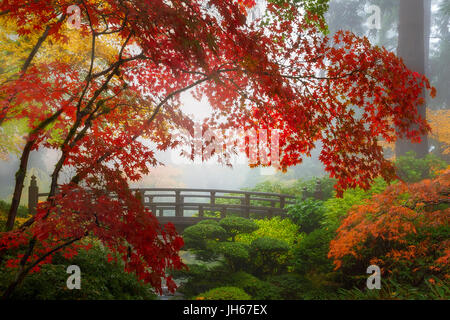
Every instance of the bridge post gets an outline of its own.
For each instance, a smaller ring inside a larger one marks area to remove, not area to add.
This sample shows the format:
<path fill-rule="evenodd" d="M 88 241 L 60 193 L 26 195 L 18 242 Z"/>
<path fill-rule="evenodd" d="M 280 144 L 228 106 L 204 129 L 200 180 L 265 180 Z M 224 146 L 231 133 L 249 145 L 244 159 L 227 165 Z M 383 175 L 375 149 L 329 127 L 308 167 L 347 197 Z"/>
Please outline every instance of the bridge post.
<path fill-rule="evenodd" d="M 199 205 L 199 217 L 204 217 L 204 209 L 203 205 Z"/>
<path fill-rule="evenodd" d="M 212 191 L 210 193 L 210 202 L 211 208 L 214 212 L 216 208 L 215 209 L 216 197 L 216 192 Z"/>
<path fill-rule="evenodd" d="M 178 217 L 182 217 L 183 215 L 182 207 L 181 202 L 182 204 L 181 192 L 177 190 L 176 192 L 175 190 L 175 216 Z"/>
<path fill-rule="evenodd" d="M 314 197 L 318 200 L 323 200 L 323 195 L 321 181 L 319 180 L 317 180 L 316 185 L 315 194 L 314 192 Z"/>
<path fill-rule="evenodd" d="M 284 196 L 280 196 L 280 207 L 282 210 L 285 206 L 285 198 Z"/>
<path fill-rule="evenodd" d="M 180 201 L 181 205 L 180 206 L 181 216 L 184 216 L 184 204 L 185 200 L 184 202 L 185 197 L 184 196 L 180 196 Z"/>
<path fill-rule="evenodd" d="M 149 200 L 149 203 L 150 209 L 154 216 L 155 215 L 156 217 L 157 213 L 156 206 L 155 206 L 153 202 L 154 202 L 154 197 L 151 195 L 148 196 Z"/>
<path fill-rule="evenodd" d="M 268 213 L 268 217 L 271 218 L 273 217 L 273 209 L 269 209 Z M 274 208 L 275 206 L 275 201 L 271 201 L 271 208 Z"/>
<path fill-rule="evenodd" d="M 245 205 L 244 216 L 245 218 L 249 218 L 250 214 L 250 194 L 246 193 L 245 196 Z"/>
<path fill-rule="evenodd" d="M 214 205 L 215 203 L 215 196 L 216 192 L 212 191 L 210 193 L 210 204 Z"/>
<path fill-rule="evenodd" d="M 145 198 L 145 191 L 141 189 L 139 189 L 140 198 L 143 206 L 145 207 L 146 203 Z"/>
<path fill-rule="evenodd" d="M 38 194 L 39 192 L 37 184 L 36 178 L 34 175 L 31 177 L 29 189 L 28 206 L 29 212 L 31 215 L 35 215 L 38 202 Z"/>

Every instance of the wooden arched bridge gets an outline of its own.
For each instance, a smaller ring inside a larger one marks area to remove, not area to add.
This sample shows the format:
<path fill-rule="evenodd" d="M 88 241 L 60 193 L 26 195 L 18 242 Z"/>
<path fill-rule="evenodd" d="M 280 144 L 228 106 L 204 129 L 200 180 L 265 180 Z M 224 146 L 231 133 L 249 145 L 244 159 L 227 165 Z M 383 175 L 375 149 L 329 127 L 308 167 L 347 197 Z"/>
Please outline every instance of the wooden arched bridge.
<path fill-rule="evenodd" d="M 286 205 L 294 203 L 295 196 L 283 194 L 230 190 L 211 189 L 160 188 L 135 189 L 135 191 L 140 193 L 140 197 L 146 207 L 150 209 L 157 217 L 161 224 L 169 222 L 174 223 L 178 230 L 194 224 L 201 220 L 214 218 L 212 213 L 223 218 L 231 214 L 236 214 L 243 217 L 250 218 L 258 218 L 271 217 L 284 214 Z"/>
<path fill-rule="evenodd" d="M 284 215 L 286 210 L 286 205 L 294 203 L 295 196 L 285 194 L 231 190 L 207 189 L 171 188 L 140 188 L 131 190 L 140 194 L 140 198 L 146 208 L 149 208 L 157 217 L 161 224 L 172 222 L 180 232 L 186 227 L 194 224 L 201 220 L 208 219 L 222 218 L 234 213 L 247 218 L 260 218 Z M 32 177 L 29 189 L 29 205 L 30 213 L 34 214 L 39 198 L 47 196 L 47 193 L 39 193 L 35 177 Z"/>

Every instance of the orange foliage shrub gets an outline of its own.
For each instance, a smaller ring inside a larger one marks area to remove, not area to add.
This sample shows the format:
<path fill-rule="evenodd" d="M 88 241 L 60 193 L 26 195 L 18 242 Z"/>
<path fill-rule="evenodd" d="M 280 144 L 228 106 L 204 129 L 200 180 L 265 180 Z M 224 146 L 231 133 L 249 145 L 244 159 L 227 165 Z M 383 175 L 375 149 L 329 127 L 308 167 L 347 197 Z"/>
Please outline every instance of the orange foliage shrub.
<path fill-rule="evenodd" d="M 435 180 L 424 180 L 418 183 L 410 184 L 401 183 L 389 186 L 383 193 L 372 197 L 362 205 L 353 207 L 338 229 L 336 238 L 330 242 L 330 250 L 328 256 L 333 259 L 336 268 L 351 269 L 356 265 L 366 269 L 369 264 L 375 264 L 381 267 L 384 274 L 405 276 L 420 281 L 428 275 L 434 275 L 442 278 L 449 279 L 450 238 L 450 169 L 446 169 Z"/>

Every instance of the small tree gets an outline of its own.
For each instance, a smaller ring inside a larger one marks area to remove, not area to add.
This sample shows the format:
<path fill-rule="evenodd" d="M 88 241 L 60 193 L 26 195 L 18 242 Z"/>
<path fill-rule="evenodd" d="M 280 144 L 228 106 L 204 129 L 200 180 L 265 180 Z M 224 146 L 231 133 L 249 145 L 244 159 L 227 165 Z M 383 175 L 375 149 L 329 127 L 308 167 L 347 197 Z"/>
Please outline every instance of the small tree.
<path fill-rule="evenodd" d="M 349 274 L 363 274 L 368 265 L 375 264 L 381 267 L 384 276 L 401 280 L 417 286 L 430 276 L 435 276 L 443 280 L 447 279 L 450 271 L 450 251 L 449 240 L 450 202 L 449 198 L 450 182 L 450 170 L 447 170 L 433 180 L 424 180 L 418 183 L 410 184 L 401 183 L 390 186 L 383 193 L 374 196 L 364 204 L 354 207 L 340 225 L 335 239 L 331 241 L 330 246 L 329 257 L 333 259 L 337 270 L 341 268 Z"/>
<path fill-rule="evenodd" d="M 237 235 L 250 233 L 258 229 L 256 223 L 251 220 L 239 217 L 227 217 L 219 221 L 213 220 L 204 220 L 191 227 L 186 228 L 183 234 L 186 244 L 186 248 L 191 250 L 202 260 L 210 261 L 223 257 L 227 265 L 230 269 L 235 271 L 245 267 L 249 259 L 249 250 L 248 245 L 234 241 Z"/>

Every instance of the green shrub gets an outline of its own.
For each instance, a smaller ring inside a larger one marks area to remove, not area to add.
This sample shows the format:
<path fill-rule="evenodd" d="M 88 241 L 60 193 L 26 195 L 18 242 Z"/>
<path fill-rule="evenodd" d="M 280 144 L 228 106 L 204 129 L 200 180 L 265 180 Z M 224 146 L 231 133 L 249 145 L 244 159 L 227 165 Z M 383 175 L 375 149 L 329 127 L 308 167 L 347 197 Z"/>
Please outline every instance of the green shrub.
<path fill-rule="evenodd" d="M 299 275 L 290 273 L 279 275 L 271 276 L 266 280 L 277 288 L 281 298 L 287 300 L 296 300 L 303 299 L 303 294 L 307 286 L 305 278 Z"/>
<path fill-rule="evenodd" d="M 220 287 L 208 291 L 204 293 L 197 296 L 197 300 L 250 300 L 251 298 L 245 291 L 237 287 Z"/>
<path fill-rule="evenodd" d="M 223 255 L 225 259 L 233 271 L 238 269 L 236 268 L 243 268 L 246 264 L 249 258 L 249 249 L 247 245 L 241 243 L 231 242 L 225 242 L 217 244 L 217 252 Z"/>
<path fill-rule="evenodd" d="M 254 300 L 277 300 L 281 299 L 280 290 L 275 286 L 269 282 L 263 281 L 248 273 L 241 271 L 230 275 L 228 282 L 230 286 L 238 287 L 242 289 L 251 296 Z"/>
<path fill-rule="evenodd" d="M 297 249 L 294 250 L 292 262 L 295 272 L 302 274 L 306 274 L 312 272 L 316 272 L 326 273 L 331 272 L 334 268 L 332 261 L 328 258 L 329 246 L 330 242 L 335 236 L 335 231 L 322 228 L 314 231 L 307 235 L 300 243 Z"/>
<path fill-rule="evenodd" d="M 252 297 L 253 299 L 258 300 L 280 300 L 282 299 L 281 294 L 281 290 L 274 285 L 266 281 L 261 281 L 261 280 L 252 288 L 248 288 L 248 292 Z"/>
<path fill-rule="evenodd" d="M 291 183 L 283 181 L 274 181 L 266 180 L 255 185 L 254 187 L 250 188 L 244 188 L 244 190 L 246 190 L 256 192 L 275 193 L 284 194 L 288 194 L 293 195 L 298 192 L 297 188 Z"/>
<path fill-rule="evenodd" d="M 227 285 L 227 281 L 229 277 L 230 271 L 228 267 L 221 265 L 192 264 L 188 266 L 188 270 L 177 270 L 172 271 L 172 275 L 174 278 L 182 280 L 182 284 L 177 291 L 183 294 L 188 299 L 193 298 L 199 294 L 214 288 Z"/>
<path fill-rule="evenodd" d="M 197 223 L 196 225 L 194 225 L 186 228 L 183 233 L 183 237 L 194 240 L 214 240 L 218 239 L 222 240 L 227 238 L 227 234 L 226 230 L 217 224 L 210 222 Z"/>
<path fill-rule="evenodd" d="M 372 185 L 370 190 L 366 191 L 359 188 L 353 189 L 349 189 L 345 191 L 342 198 L 333 197 L 324 202 L 325 213 L 324 214 L 323 225 L 331 229 L 337 229 L 339 226 L 342 220 L 347 214 L 350 209 L 355 205 L 358 205 L 363 203 L 365 199 L 371 198 L 373 194 L 378 194 L 384 191 L 387 187 L 387 183 L 381 178 L 377 178 Z"/>
<path fill-rule="evenodd" d="M 231 237 L 232 242 L 235 236 L 240 233 L 251 232 L 258 228 L 256 224 L 251 220 L 239 217 L 228 217 L 219 221 L 211 220 L 204 220 L 191 227 L 185 228 L 183 235 L 185 243 L 185 248 L 193 251 L 200 260 L 210 261 L 219 258 L 219 255 L 223 255 L 233 270 L 238 265 L 248 258 L 248 249 L 243 244 L 226 244 Z"/>
<path fill-rule="evenodd" d="M 309 233 L 321 227 L 321 223 L 324 217 L 325 209 L 322 201 L 311 199 L 313 198 L 309 198 L 305 200 L 298 199 L 295 204 L 291 205 L 287 207 L 288 212 L 288 216 L 298 227 L 300 232 Z"/>
<path fill-rule="evenodd" d="M 405 182 L 410 183 L 418 182 L 425 179 L 435 178 L 435 171 L 445 169 L 447 166 L 446 162 L 440 159 L 436 155 L 430 154 L 423 158 L 417 158 L 415 153 L 411 151 L 404 156 L 399 157 L 395 162 L 396 171 L 399 178 Z"/>
<path fill-rule="evenodd" d="M 52 264 L 44 265 L 39 272 L 30 274 L 25 279 L 21 286 L 17 288 L 13 294 L 12 299 L 26 300 L 30 299 L 45 300 L 55 300 L 68 299 L 72 300 L 121 299 L 131 299 L 135 300 L 148 299 L 156 299 L 152 287 L 137 279 L 134 274 L 125 273 L 123 264 L 119 262 L 108 262 L 107 255 L 109 251 L 95 242 L 93 248 L 88 251 L 80 250 L 78 254 L 69 260 L 60 255 L 56 255 Z M 81 271 L 81 290 L 69 290 L 65 284 L 69 275 L 66 272 L 68 265 L 76 265 L 80 267 Z M 2 267 L 0 270 L 0 291 L 3 291 L 13 278 L 17 270 L 13 270 L 14 272 L 7 268 Z"/>
<path fill-rule="evenodd" d="M 251 249 L 262 253 L 265 254 L 265 253 L 270 254 L 280 254 L 285 252 L 289 250 L 289 246 L 285 241 L 266 237 L 262 237 L 254 240 L 251 245 Z"/>
<path fill-rule="evenodd" d="M 252 242 L 250 247 L 251 261 L 253 265 L 255 273 L 260 275 L 265 274 L 273 274 L 278 273 L 284 270 L 285 265 L 280 259 L 281 256 L 287 253 L 289 249 L 289 245 L 284 241 L 276 239 L 264 237 L 256 239 Z"/>
<path fill-rule="evenodd" d="M 220 211 L 218 211 L 204 210 L 203 217 L 212 218 L 220 218 L 221 215 Z M 199 213 L 195 213 L 194 215 L 193 213 L 193 217 L 199 217 L 200 215 Z"/>
<path fill-rule="evenodd" d="M 217 222 L 202 222 L 189 227 L 184 230 L 183 234 L 184 244 L 185 242 L 184 248 L 192 250 L 195 254 L 197 258 L 203 260 L 208 261 L 217 258 L 217 254 L 214 250 L 215 244 L 217 240 L 225 240 L 228 236 L 226 230 L 219 226 Z"/>
<path fill-rule="evenodd" d="M 253 286 L 256 282 L 261 281 L 253 275 L 243 271 L 239 271 L 231 274 L 228 279 L 228 283 L 232 286 L 240 287 L 241 285 L 246 286 Z M 243 286 L 242 289 L 246 290 Z"/>
<path fill-rule="evenodd" d="M 234 239 L 236 235 L 246 233 L 250 233 L 258 229 L 258 225 L 253 221 L 252 220 L 240 217 L 236 217 L 230 216 L 232 217 L 227 217 L 220 220 L 219 224 L 222 228 L 226 230 L 229 235 L 230 235 L 234 241 Z"/>
<path fill-rule="evenodd" d="M 28 217 L 29 213 L 29 211 L 27 207 L 20 205 L 18 208 L 17 213 L 17 217 L 25 218 Z M 2 200 L 0 200 L 0 212 L 7 213 L 8 213 L 10 208 L 10 204 Z"/>
<path fill-rule="evenodd" d="M 0 232 L 3 231 L 6 226 L 6 224 L 8 217 L 8 213 L 10 208 L 10 204 L 2 200 L 0 200 Z M 28 220 L 31 216 L 29 214 L 28 208 L 24 206 L 19 206 L 18 209 L 17 214 L 14 225 L 14 228 L 18 227 Z"/>
<path fill-rule="evenodd" d="M 302 236 L 298 234 L 297 226 L 289 219 L 283 219 L 279 217 L 275 217 L 270 219 L 269 218 L 254 220 L 259 229 L 249 234 L 241 234 L 236 237 L 236 241 L 239 242 L 245 243 L 250 245 L 253 241 L 259 238 L 266 237 L 281 240 L 286 242 L 291 247 L 295 246 L 300 240 Z"/>
<path fill-rule="evenodd" d="M 204 219 L 206 220 L 202 220 L 197 223 L 197 225 L 208 224 L 215 225 L 219 225 L 219 224 L 218 220 L 214 219 Z"/>

